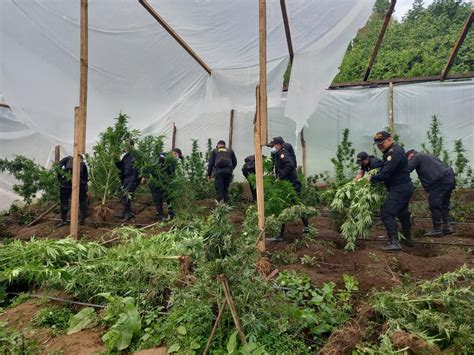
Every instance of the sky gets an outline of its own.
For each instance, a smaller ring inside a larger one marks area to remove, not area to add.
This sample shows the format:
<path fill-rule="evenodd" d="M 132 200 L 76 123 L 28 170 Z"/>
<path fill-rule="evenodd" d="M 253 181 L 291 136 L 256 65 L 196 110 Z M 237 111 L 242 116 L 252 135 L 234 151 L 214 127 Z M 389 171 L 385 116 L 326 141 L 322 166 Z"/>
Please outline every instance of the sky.
<path fill-rule="evenodd" d="M 403 16 L 405 16 L 409 9 L 411 9 L 413 2 L 413 0 L 398 0 L 395 6 L 395 10 L 394 15 L 397 19 L 401 20 Z M 424 6 L 426 7 L 432 3 L 433 3 L 433 0 L 424 0 Z"/>

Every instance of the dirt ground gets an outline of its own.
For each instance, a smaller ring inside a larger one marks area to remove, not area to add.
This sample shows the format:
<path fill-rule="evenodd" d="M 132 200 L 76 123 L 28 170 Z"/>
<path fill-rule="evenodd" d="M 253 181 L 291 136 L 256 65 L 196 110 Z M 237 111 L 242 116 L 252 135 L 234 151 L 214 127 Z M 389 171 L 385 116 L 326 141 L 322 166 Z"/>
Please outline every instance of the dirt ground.
<path fill-rule="evenodd" d="M 302 222 L 296 222 L 287 226 L 284 243 L 267 243 L 267 251 L 273 269 L 303 271 L 308 274 L 314 284 L 321 285 L 325 282 L 332 281 L 341 286 L 343 274 L 353 275 L 359 281 L 359 301 L 364 300 L 372 290 L 390 288 L 407 280 L 413 281 L 431 279 L 443 273 L 455 270 L 464 264 L 474 268 L 474 224 L 463 224 L 455 225 L 456 234 L 439 238 L 428 238 L 419 237 L 431 227 L 428 220 L 417 220 L 413 228 L 416 245 L 411 248 L 404 248 L 403 252 L 390 254 L 382 252 L 380 248 L 386 241 L 384 228 L 376 224 L 367 240 L 357 242 L 357 249 L 352 252 L 344 250 L 344 242 L 328 217 L 321 216 L 312 219 L 311 223 L 318 231 L 316 236 L 307 239 L 302 236 Z M 46 330 L 33 328 L 29 322 L 38 309 L 38 301 L 31 300 L 14 308 L 8 309 L 0 315 L 0 320 L 7 320 L 11 326 L 20 329 L 26 329 L 28 335 L 37 340 L 41 354 L 60 350 L 64 354 L 91 354 L 105 350 L 101 340 L 101 329 L 86 330 L 75 334 L 55 336 Z M 27 241 L 30 237 L 59 239 L 68 236 L 69 227 L 55 228 L 59 214 L 51 213 L 43 221 L 32 227 L 20 226 L 14 216 L 6 216 L 0 219 L 0 238 L 15 238 Z M 112 230 L 122 224 L 116 215 L 121 208 L 117 200 L 107 204 L 107 222 L 104 222 L 94 206 L 86 224 L 80 227 L 81 239 L 89 241 L 104 241 L 113 238 Z M 140 228 L 156 222 L 154 208 L 149 196 L 143 196 L 134 204 L 135 218 L 129 223 Z M 230 221 L 239 229 L 244 221 L 243 208 L 237 208 L 231 212 Z M 171 222 L 146 229 L 144 233 L 155 234 L 171 229 Z M 213 200 L 206 200 L 201 203 L 203 215 L 211 210 L 214 204 Z M 468 201 L 474 201 L 474 191 L 470 191 L 464 198 Z M 312 258 L 311 266 L 301 261 L 302 257 Z M 151 349 L 150 353 L 162 353 L 163 349 Z"/>

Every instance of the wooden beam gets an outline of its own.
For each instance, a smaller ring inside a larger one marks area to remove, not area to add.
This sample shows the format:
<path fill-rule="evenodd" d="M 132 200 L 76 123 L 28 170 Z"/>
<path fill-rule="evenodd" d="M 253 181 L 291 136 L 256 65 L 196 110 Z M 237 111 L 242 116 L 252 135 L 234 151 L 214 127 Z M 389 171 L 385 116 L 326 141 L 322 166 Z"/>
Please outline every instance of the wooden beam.
<path fill-rule="evenodd" d="M 85 134 L 87 118 L 88 71 L 88 0 L 81 0 L 80 27 L 80 91 L 79 104 L 81 111 L 80 129 L 83 130 L 83 139 L 80 143 L 79 148 L 79 153 L 84 154 L 85 152 Z"/>
<path fill-rule="evenodd" d="M 396 0 L 391 0 L 389 7 L 385 15 L 384 21 L 383 23 L 377 39 L 370 58 L 368 66 L 364 75 L 364 77 L 363 81 L 367 81 L 369 77 L 371 70 L 377 56 L 379 49 L 381 45 L 387 28 L 389 23 L 396 4 Z"/>
<path fill-rule="evenodd" d="M 228 282 L 224 274 L 223 273 L 220 277 L 223 287 L 227 303 L 229 306 L 234 322 L 235 325 L 238 331 L 239 337 L 243 346 L 247 344 L 246 337 L 245 335 L 237 313 L 233 299 L 231 295 L 230 286 L 229 288 Z"/>
<path fill-rule="evenodd" d="M 302 149 L 302 165 L 304 177 L 307 178 L 307 173 L 306 154 L 306 142 L 304 138 L 304 128 L 302 128 L 300 134 L 300 141 Z"/>
<path fill-rule="evenodd" d="M 445 80 L 453 64 L 459 50 L 466 37 L 472 23 L 474 19 L 474 9 L 471 9 L 470 13 L 465 23 L 463 28 L 460 33 L 452 50 L 449 58 L 441 74 L 440 80 L 443 81 Z"/>
<path fill-rule="evenodd" d="M 60 159 L 60 146 L 58 145 L 56 146 L 55 147 L 55 163 L 59 163 Z"/>
<path fill-rule="evenodd" d="M 79 107 L 75 107 L 74 132 L 73 160 L 72 179 L 71 204 L 70 234 L 74 239 L 78 240 L 78 228 L 79 206 L 79 199 L 80 177 L 80 150 L 81 132 L 79 128 L 82 115 Z"/>
<path fill-rule="evenodd" d="M 260 116 L 259 120 L 260 128 L 260 139 L 265 145 L 268 141 L 268 131 L 267 108 L 267 75 L 266 60 L 267 56 L 266 51 L 266 0 L 259 0 L 259 61 L 260 75 L 259 86 L 260 106 L 259 110 Z"/>
<path fill-rule="evenodd" d="M 231 150 L 233 147 L 233 135 L 234 117 L 235 111 L 233 108 L 230 113 L 229 131 L 228 144 L 228 146 Z"/>
<path fill-rule="evenodd" d="M 394 96 L 393 89 L 393 83 L 391 82 L 389 83 L 388 92 L 388 108 L 389 126 L 391 130 L 391 134 L 393 135 L 395 134 L 394 117 L 394 110 L 393 100 Z"/>
<path fill-rule="evenodd" d="M 211 70 L 207 64 L 194 52 L 191 48 L 172 28 L 158 13 L 148 2 L 147 0 L 139 0 L 139 2 L 155 19 L 190 55 L 194 58 L 209 75 L 211 75 Z"/>
<path fill-rule="evenodd" d="M 173 151 L 176 147 L 176 137 L 177 129 L 174 121 L 173 123 L 172 136 L 172 149 Z"/>
<path fill-rule="evenodd" d="M 4 107 L 10 109 L 12 108 L 7 104 L 1 103 L 0 102 L 0 107 Z"/>
<path fill-rule="evenodd" d="M 265 228 L 264 196 L 263 181 L 263 172 L 262 149 L 260 129 L 260 101 L 259 88 L 257 85 L 256 90 L 256 110 L 254 122 L 254 139 L 256 179 L 257 206 L 258 216 L 258 227 L 262 233 L 262 235 L 259 239 L 257 243 L 257 247 L 260 252 L 263 253 L 265 252 L 265 235 L 263 232 Z"/>
<path fill-rule="evenodd" d="M 432 76 L 409 77 L 407 78 L 395 78 L 387 80 L 377 80 L 369 81 L 351 82 L 333 83 L 328 89 L 334 90 L 338 89 L 342 89 L 354 87 L 375 87 L 386 86 L 391 83 L 396 84 L 407 84 L 420 83 L 427 82 L 440 81 L 440 75 L 434 75 Z M 474 71 L 464 73 L 449 75 L 447 76 L 446 80 L 467 79 L 474 78 Z"/>
<path fill-rule="evenodd" d="M 285 0 L 280 0 L 280 3 L 285 31 L 288 49 L 290 60 L 290 64 L 294 63 L 293 62 L 294 55 L 292 43 L 290 27 L 288 17 L 287 9 Z"/>

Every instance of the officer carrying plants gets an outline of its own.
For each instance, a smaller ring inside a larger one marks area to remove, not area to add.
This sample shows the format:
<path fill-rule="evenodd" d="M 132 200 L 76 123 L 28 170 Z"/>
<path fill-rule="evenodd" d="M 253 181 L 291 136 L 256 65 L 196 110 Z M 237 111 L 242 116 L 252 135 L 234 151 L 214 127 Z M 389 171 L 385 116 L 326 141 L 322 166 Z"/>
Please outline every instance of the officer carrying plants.
<path fill-rule="evenodd" d="M 416 170 L 421 183 L 424 189 L 428 194 L 429 205 L 432 217 L 433 230 L 423 235 L 427 237 L 438 237 L 454 233 L 450 219 L 450 201 L 452 192 L 455 187 L 455 175 L 453 169 L 435 156 L 417 151 L 413 149 L 406 152 L 408 160 L 410 172 Z"/>
<path fill-rule="evenodd" d="M 384 251 L 391 252 L 402 251 L 398 237 L 398 227 L 396 217 L 400 220 L 404 238 L 403 242 L 409 246 L 412 244 L 411 235 L 411 221 L 409 209 L 409 202 L 414 192 L 414 188 L 411 180 L 407 157 L 403 148 L 394 143 L 392 136 L 387 131 L 380 131 L 374 135 L 374 143 L 383 154 L 383 159 L 382 166 L 379 172 L 370 179 L 371 183 L 383 182 L 388 190 L 388 194 L 381 208 L 381 219 L 387 231 L 389 241 L 389 245 L 382 247 Z"/>
<path fill-rule="evenodd" d="M 61 220 L 57 227 L 61 227 L 67 224 L 67 217 L 69 206 L 69 202 L 72 191 L 72 182 L 73 160 L 73 156 L 67 156 L 60 161 L 59 164 L 61 171 L 58 175 L 60 186 L 60 208 Z M 81 155 L 80 170 L 79 206 L 79 224 L 84 224 L 88 209 L 87 200 L 88 180 L 89 180 L 87 167 Z"/>
<path fill-rule="evenodd" d="M 360 167 L 360 169 L 358 173 L 355 178 L 355 180 L 358 180 L 362 178 L 365 174 L 365 173 L 371 171 L 369 170 L 377 169 L 382 167 L 382 161 L 376 157 L 372 155 L 368 155 L 368 153 L 364 151 L 358 153 L 356 162 Z"/>
<path fill-rule="evenodd" d="M 216 197 L 217 201 L 223 201 L 227 204 L 229 201 L 229 195 L 228 191 L 232 178 L 232 174 L 237 164 L 237 159 L 232 149 L 226 147 L 226 141 L 220 140 L 215 148 L 211 153 L 208 164 L 208 180 L 211 181 L 213 175 L 215 179 Z"/>
<path fill-rule="evenodd" d="M 289 181 L 294 187 L 297 193 L 300 194 L 302 185 L 298 179 L 296 169 L 295 162 L 294 164 L 295 159 L 287 151 L 284 146 L 285 142 L 281 137 L 274 137 L 270 145 L 276 149 L 275 162 L 274 160 L 275 175 L 277 179 Z M 283 241 L 285 227 L 284 223 L 281 228 L 280 235 L 274 238 L 268 238 L 267 241 Z M 301 217 L 304 225 L 304 233 L 308 232 L 309 223 L 307 217 Z"/>
<path fill-rule="evenodd" d="M 121 215 L 118 216 L 125 221 L 130 220 L 134 216 L 132 212 L 131 203 L 132 196 L 140 183 L 140 179 L 138 171 L 135 165 L 135 159 L 133 155 L 134 141 L 130 140 L 124 147 L 124 153 L 120 161 L 116 161 L 115 163 L 119 171 L 122 190 L 122 195 L 120 201 L 123 208 Z"/>

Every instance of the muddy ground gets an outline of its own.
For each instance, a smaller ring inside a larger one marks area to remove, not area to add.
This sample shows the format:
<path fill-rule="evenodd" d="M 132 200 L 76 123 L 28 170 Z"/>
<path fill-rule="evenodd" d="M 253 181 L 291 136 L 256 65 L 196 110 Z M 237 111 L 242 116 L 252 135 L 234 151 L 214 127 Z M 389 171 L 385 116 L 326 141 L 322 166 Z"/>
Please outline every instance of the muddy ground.
<path fill-rule="evenodd" d="M 325 282 L 332 281 L 341 286 L 344 273 L 355 276 L 359 283 L 359 293 L 356 297 L 356 302 L 363 301 L 372 290 L 390 288 L 407 280 L 413 281 L 431 279 L 443 273 L 455 270 L 464 264 L 474 268 L 474 223 L 468 223 L 455 225 L 456 234 L 439 238 L 427 238 L 420 237 L 430 226 L 429 220 L 417 219 L 413 228 L 416 245 L 394 254 L 386 254 L 379 249 L 386 241 L 384 229 L 381 225 L 375 225 L 367 241 L 358 241 L 356 250 L 352 252 L 344 251 L 344 242 L 328 217 L 318 216 L 310 221 L 318 231 L 317 236 L 303 238 L 301 221 L 288 225 L 284 243 L 267 243 L 267 251 L 273 269 L 303 271 L 308 274 L 314 284 L 321 285 Z M 44 303 L 36 300 L 30 300 L 0 314 L 0 320 L 6 320 L 14 328 L 26 330 L 27 335 L 36 339 L 41 353 L 60 352 L 64 354 L 91 354 L 105 350 L 101 340 L 101 329 L 89 330 L 70 335 L 54 335 L 49 330 L 33 328 L 29 322 L 33 316 Z M 29 227 L 18 225 L 18 215 L 0 217 L 0 239 L 9 238 L 27 240 L 32 237 L 60 239 L 68 235 L 69 227 L 55 228 L 60 216 L 53 212 L 37 225 Z M 79 228 L 82 240 L 102 242 L 113 239 L 113 229 L 123 224 L 117 216 L 120 209 L 118 201 L 108 202 L 106 221 L 102 220 L 97 208 L 91 207 L 91 213 L 86 224 Z M 134 205 L 135 218 L 127 223 L 142 228 L 156 222 L 154 208 L 149 196 L 142 196 Z M 231 222 L 239 229 L 244 219 L 244 205 L 235 209 L 231 214 Z M 168 230 L 173 224 L 159 223 L 143 230 L 145 234 L 155 234 Z M 204 216 L 211 210 L 214 203 L 211 199 L 201 202 L 201 212 Z M 466 201 L 474 202 L 474 191 L 469 191 L 465 197 Z M 419 194 L 416 199 L 422 199 L 424 194 Z M 162 349 L 155 349 L 157 353 L 162 353 Z"/>

